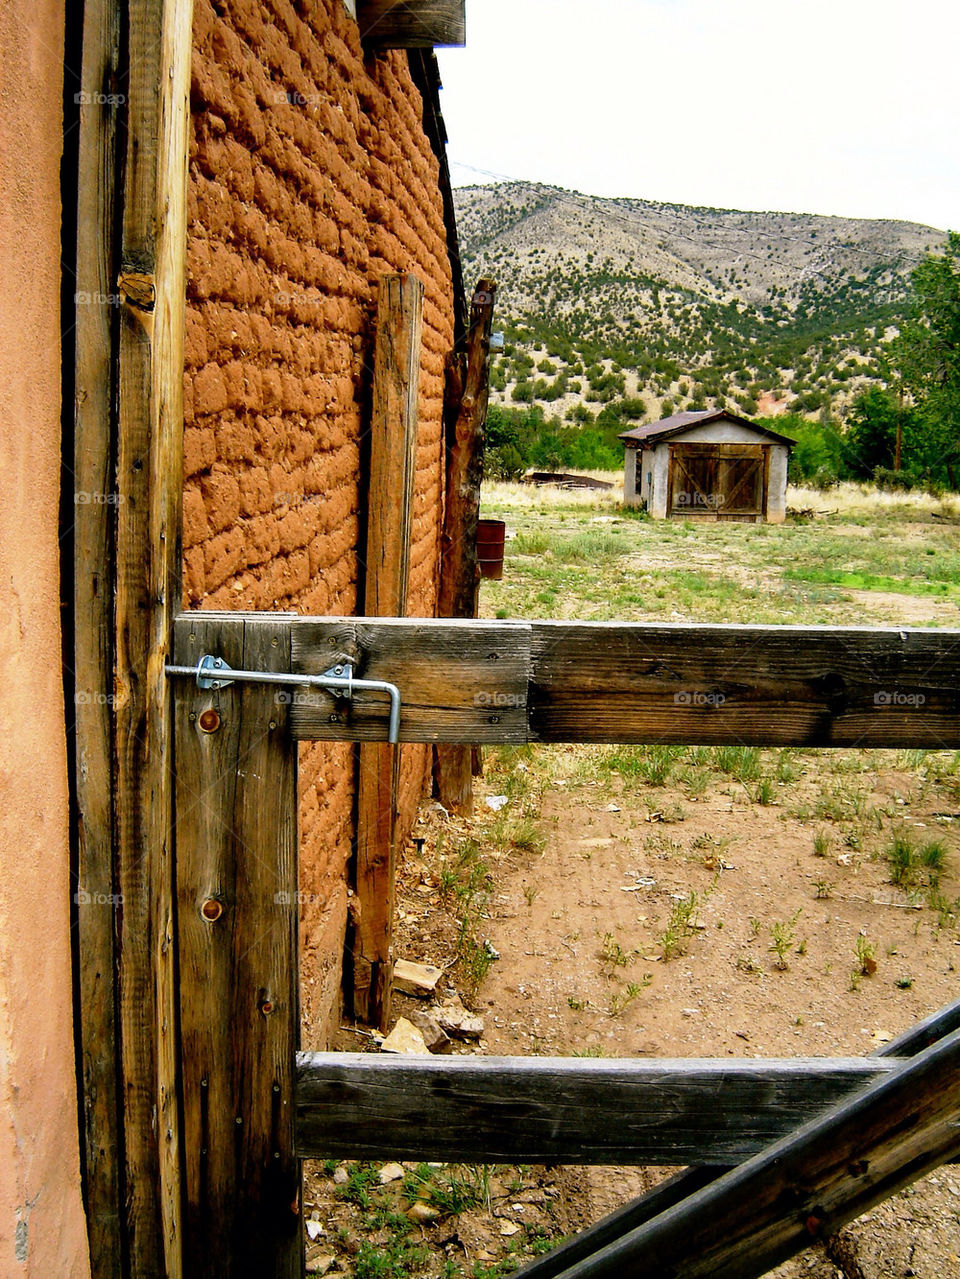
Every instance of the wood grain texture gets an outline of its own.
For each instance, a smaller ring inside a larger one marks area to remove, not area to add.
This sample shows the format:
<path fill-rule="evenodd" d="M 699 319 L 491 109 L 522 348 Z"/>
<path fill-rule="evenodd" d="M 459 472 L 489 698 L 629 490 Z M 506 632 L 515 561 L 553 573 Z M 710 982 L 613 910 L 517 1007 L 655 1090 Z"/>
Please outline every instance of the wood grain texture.
<path fill-rule="evenodd" d="M 112 902 L 117 891 L 113 853 L 113 600 L 116 503 L 107 499 L 113 496 L 116 423 L 114 414 L 115 368 L 110 298 L 116 276 L 114 230 L 117 213 L 117 141 L 121 7 L 119 0 L 90 0 L 83 12 L 83 52 L 78 154 L 74 431 L 74 562 L 73 566 L 75 793 L 77 833 L 76 928 L 79 1068 L 85 1203 L 92 1273 L 100 1279 L 115 1279 L 122 1274 L 121 1130 L 117 1067 L 119 1052 L 115 974 L 116 910 L 82 902 Z"/>
<path fill-rule="evenodd" d="M 414 275 L 381 275 L 379 287 L 371 417 L 364 584 L 364 611 L 371 616 L 401 617 L 406 613 L 416 460 L 424 287 Z M 393 918 L 395 890 L 395 848 L 400 760 L 400 751 L 390 744 L 362 743 L 358 751 L 357 804 L 353 874 L 358 907 L 349 940 L 351 959 L 348 987 L 354 1018 L 386 1028 L 390 1010 Z"/>
<path fill-rule="evenodd" d="M 522 1268 L 523 1279 L 556 1279 L 576 1262 L 581 1262 L 671 1208 L 728 1172 L 725 1166 L 703 1166 L 676 1174 L 646 1194 L 625 1205 Z M 960 1027 L 960 1000 L 935 1012 L 872 1053 L 871 1057 L 911 1057 Z"/>
<path fill-rule="evenodd" d="M 437 611 L 439 617 L 476 618 L 478 611 L 480 573 L 477 550 L 477 532 L 485 448 L 485 429 L 489 391 L 489 348 L 497 284 L 491 279 L 480 279 L 471 301 L 469 321 L 461 349 L 454 351 L 447 363 L 444 411 L 446 465 L 444 523 L 441 538 L 441 567 Z M 469 816 L 473 807 L 473 748 L 441 745 L 436 747 L 434 772 L 437 797 L 448 810 Z"/>
<path fill-rule="evenodd" d="M 255 1275 L 291 1279 L 301 1273 L 300 1165 L 293 1153 L 293 1066 L 299 1038 L 296 750 L 287 730 L 288 702 L 276 686 L 242 683 L 220 691 L 201 692 L 189 678 L 176 679 L 177 841 L 181 1054 L 185 1172 L 184 1274 L 199 1277 Z M 193 666 L 204 653 L 218 653 L 234 668 L 275 671 L 289 670 L 289 627 L 286 618 L 199 616 L 177 626 L 177 661 Z M 212 709 L 219 714 L 219 727 L 205 732 L 201 716 Z"/>
<path fill-rule="evenodd" d="M 504 622 L 428 619 L 408 623 L 371 619 L 351 620 L 349 635 L 333 620 L 299 619 L 293 623 L 295 669 L 319 671 L 340 636 L 353 645 L 359 673 L 396 682 L 402 695 L 401 740 L 470 743 L 540 741 L 786 745 L 955 749 L 960 743 L 960 630 L 711 626 L 589 622 Z M 349 705 L 318 696 L 312 705 L 294 707 L 293 732 L 302 738 L 364 740 L 386 738 L 386 700 L 362 696 Z"/>
<path fill-rule="evenodd" d="M 115 621 L 115 831 L 119 889 L 123 898 L 119 944 L 119 1005 L 125 1163 L 124 1180 L 128 1265 L 138 1279 L 180 1274 L 180 1163 L 176 1063 L 172 814 L 172 703 L 163 667 L 169 652 L 171 623 L 181 599 L 182 404 L 186 239 L 187 149 L 193 5 L 189 0 L 130 0 L 126 7 L 127 89 L 124 174 L 119 246 L 117 513 Z"/>
<path fill-rule="evenodd" d="M 880 1059 L 697 1060 L 646 1060 L 550 1058 L 394 1058 L 355 1054 L 300 1054 L 296 1083 L 297 1151 L 304 1157 L 384 1158 L 504 1163 L 539 1162 L 604 1165 L 627 1164 L 696 1165 L 740 1162 L 900 1064 Z"/>
<path fill-rule="evenodd" d="M 445 623 L 430 619 L 298 619 L 292 621 L 294 670 L 317 673 L 329 667 L 330 653 L 351 652 L 358 659 L 357 676 L 397 683 L 402 694 L 400 740 L 427 742 L 524 742 L 527 738 L 526 698 L 529 675 L 530 634 L 528 624 L 481 621 Z M 318 691 L 293 705 L 292 728 L 295 737 L 318 740 L 380 740 L 385 739 L 389 705 L 384 695 L 357 693 L 351 701 L 336 700 Z"/>
<path fill-rule="evenodd" d="M 956 1031 L 859 1093 L 604 1248 L 556 1273 L 567 1279 L 681 1279 L 753 1279 L 824 1238 L 899 1189 L 960 1154 L 960 1031 Z"/>
<path fill-rule="evenodd" d="M 367 49 L 422 48 L 437 46 L 463 46 L 465 42 L 465 0 L 357 0 L 356 11 L 362 41 Z"/>

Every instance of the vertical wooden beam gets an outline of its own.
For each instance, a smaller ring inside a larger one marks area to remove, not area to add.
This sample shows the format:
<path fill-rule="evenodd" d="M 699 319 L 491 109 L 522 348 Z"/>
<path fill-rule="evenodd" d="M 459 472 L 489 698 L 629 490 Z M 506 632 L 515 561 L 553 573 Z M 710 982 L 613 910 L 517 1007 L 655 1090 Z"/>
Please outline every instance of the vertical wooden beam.
<path fill-rule="evenodd" d="M 406 610 L 417 436 L 423 297 L 423 284 L 413 275 L 381 276 L 378 305 L 370 448 L 368 515 L 365 560 L 364 613 L 369 616 L 403 616 Z M 384 1025 L 389 1015 L 392 962 L 391 948 L 395 882 L 395 841 L 400 752 L 390 744 L 370 743 L 359 746 L 356 866 L 357 917 L 353 929 L 353 1015 L 371 1024 Z"/>
<path fill-rule="evenodd" d="M 115 978 L 116 884 L 114 880 L 112 766 L 114 523 L 115 371 L 113 331 L 116 266 L 114 252 L 117 187 L 117 131 L 119 103 L 120 0 L 88 0 L 83 13 L 83 52 L 79 119 L 75 323 L 74 468 L 74 564 L 73 568 L 75 773 L 73 780 L 77 845 L 76 914 L 77 1028 L 85 1202 L 92 1273 L 100 1279 L 118 1279 L 122 1272 L 122 1229 L 121 1136 L 117 1074 L 119 1057 Z"/>
<path fill-rule="evenodd" d="M 439 617 L 470 618 L 477 616 L 479 578 L 476 545 L 484 455 L 484 435 L 489 389 L 489 345 L 497 283 L 489 279 L 481 279 L 473 296 L 464 351 L 455 353 L 449 365 L 446 401 L 447 438 L 446 502 L 442 540 L 441 579 L 437 612 Z M 462 815 L 472 813 L 472 772 L 473 752 L 470 746 L 437 746 L 435 754 L 435 779 L 439 801 L 447 808 Z"/>
<path fill-rule="evenodd" d="M 130 1270 L 140 1279 L 180 1274 L 179 1120 L 176 1081 L 176 1019 L 172 842 L 172 705 L 163 665 L 168 659 L 171 624 L 181 599 L 182 410 L 189 90 L 192 43 L 192 0 L 127 0 L 126 35 L 128 43 L 126 141 L 119 263 L 117 514 L 115 624 L 115 825 L 119 891 L 122 896 L 118 955 L 127 1246 Z"/>
<path fill-rule="evenodd" d="M 253 1275 L 261 1279 L 296 1279 L 302 1270 L 299 1161 L 293 1154 L 293 1075 L 299 1038 L 296 750 L 287 723 L 289 699 L 277 685 L 237 684 L 221 691 L 201 692 L 190 679 L 176 681 L 178 959 L 179 963 L 185 1181 L 184 1275 L 201 1279 Z M 193 667 L 205 652 L 220 655 L 232 666 L 253 670 L 290 670 L 290 622 L 284 617 L 183 615 L 176 628 L 176 662 Z"/>

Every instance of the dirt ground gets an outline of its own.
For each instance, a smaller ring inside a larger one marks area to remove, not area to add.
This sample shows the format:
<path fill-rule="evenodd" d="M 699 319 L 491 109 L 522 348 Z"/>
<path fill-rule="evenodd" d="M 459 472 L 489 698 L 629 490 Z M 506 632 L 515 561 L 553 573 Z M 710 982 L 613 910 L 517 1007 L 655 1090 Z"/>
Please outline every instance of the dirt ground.
<path fill-rule="evenodd" d="M 725 1056 L 865 1055 L 956 995 L 960 939 L 950 905 L 960 894 L 957 811 L 922 758 L 842 752 L 744 752 L 720 770 L 713 755 L 685 752 L 672 759 L 635 748 L 554 747 L 489 753 L 473 819 L 459 819 L 428 805 L 404 854 L 399 887 L 397 955 L 444 967 L 444 982 L 484 1018 L 479 1045 L 451 1045 L 453 1051 L 552 1056 Z M 307 1184 L 325 1233 L 312 1247 L 325 1272 L 358 1275 L 461 1275 L 492 1279 L 653 1186 L 665 1169 L 493 1169 L 483 1203 L 418 1224 L 396 1258 L 389 1223 L 377 1244 L 378 1201 L 405 1215 L 413 1199 L 410 1178 L 371 1191 L 369 1207 L 345 1200 L 335 1164 L 313 1169 Z M 885 1279 L 960 1275 L 960 1169 L 944 1169 L 855 1223 L 824 1249 L 813 1250 L 775 1272 L 784 1278 Z M 924 840 L 940 844 L 936 896 L 919 868 L 894 884 L 888 852 L 892 830 L 919 847 Z M 411 1016 L 423 1003 L 398 994 L 394 1015 Z M 340 1046 L 354 1051 L 370 1042 L 346 1030 Z M 637 777 L 637 761 L 662 784 Z"/>

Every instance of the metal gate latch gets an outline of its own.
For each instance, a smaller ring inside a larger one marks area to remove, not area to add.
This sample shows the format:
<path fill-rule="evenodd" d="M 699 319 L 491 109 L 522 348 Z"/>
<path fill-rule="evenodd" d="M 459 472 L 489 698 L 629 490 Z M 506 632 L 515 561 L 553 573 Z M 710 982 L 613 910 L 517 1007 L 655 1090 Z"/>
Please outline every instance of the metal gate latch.
<path fill-rule="evenodd" d="M 354 678 L 352 661 L 346 658 L 319 675 L 249 671 L 232 669 L 222 658 L 208 654 L 201 657 L 196 667 L 171 665 L 164 666 L 167 675 L 191 675 L 196 677 L 197 687 L 203 690 L 215 690 L 224 688 L 237 681 L 312 687 L 324 689 L 336 697 L 351 699 L 355 690 L 387 693 L 390 699 L 388 742 L 395 744 L 399 741 L 399 726 L 401 702 L 400 692 L 397 686 L 389 682 Z"/>

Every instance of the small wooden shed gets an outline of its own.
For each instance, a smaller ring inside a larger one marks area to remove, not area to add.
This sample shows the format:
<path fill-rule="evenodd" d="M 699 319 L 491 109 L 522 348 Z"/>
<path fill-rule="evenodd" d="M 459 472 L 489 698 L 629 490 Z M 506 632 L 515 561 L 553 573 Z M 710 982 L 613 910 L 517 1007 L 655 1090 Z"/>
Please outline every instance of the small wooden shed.
<path fill-rule="evenodd" d="M 620 434 L 626 449 L 624 495 L 625 504 L 644 506 L 654 518 L 688 517 L 779 523 L 785 519 L 787 469 L 792 439 L 723 409 L 683 412 Z"/>

